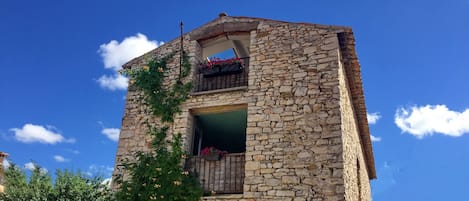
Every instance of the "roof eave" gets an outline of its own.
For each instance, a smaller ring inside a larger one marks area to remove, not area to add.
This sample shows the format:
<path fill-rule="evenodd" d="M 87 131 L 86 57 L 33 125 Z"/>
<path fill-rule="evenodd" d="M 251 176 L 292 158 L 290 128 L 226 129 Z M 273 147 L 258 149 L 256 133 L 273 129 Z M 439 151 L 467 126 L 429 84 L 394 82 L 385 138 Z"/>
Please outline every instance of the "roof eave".
<path fill-rule="evenodd" d="M 365 160 L 366 166 L 368 173 L 369 179 L 376 179 L 376 173 L 370 133 L 368 124 L 366 108 L 363 87 L 361 76 L 360 67 L 356 53 L 355 48 L 355 43 L 353 33 L 351 29 L 343 32 L 338 33 L 338 37 L 344 65 L 351 94 L 352 103 L 355 116 L 357 123 L 359 133 L 360 141 Z"/>

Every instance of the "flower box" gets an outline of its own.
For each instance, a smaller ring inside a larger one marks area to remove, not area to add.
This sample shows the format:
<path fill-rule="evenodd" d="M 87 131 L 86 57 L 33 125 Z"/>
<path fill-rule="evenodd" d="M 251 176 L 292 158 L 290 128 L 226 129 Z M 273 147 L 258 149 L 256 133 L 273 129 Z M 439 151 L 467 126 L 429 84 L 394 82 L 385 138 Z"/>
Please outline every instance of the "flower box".
<path fill-rule="evenodd" d="M 205 159 L 205 160 L 210 161 L 217 161 L 221 159 L 221 155 L 217 154 L 212 154 L 203 156 Z"/>
<path fill-rule="evenodd" d="M 200 73 L 202 73 L 204 77 L 213 77 L 222 75 L 235 74 L 243 72 L 244 67 L 242 61 L 238 58 L 234 58 L 230 59 L 223 60 L 217 59 L 213 59 L 213 61 L 211 61 L 202 65 L 200 69 Z"/>
<path fill-rule="evenodd" d="M 205 147 L 205 148 L 201 150 L 200 155 L 208 161 L 213 161 L 220 160 L 224 155 L 228 153 L 228 152 L 217 149 L 215 147 L 211 146 L 212 147 Z"/>
<path fill-rule="evenodd" d="M 241 63 L 233 63 L 231 64 L 225 64 L 224 66 L 220 67 L 220 73 L 225 74 L 232 74 L 241 73 L 243 71 L 243 67 Z"/>
<path fill-rule="evenodd" d="M 220 73 L 220 67 L 218 66 L 214 66 L 210 68 L 206 67 L 200 69 L 200 70 L 204 77 L 211 77 L 218 76 Z"/>

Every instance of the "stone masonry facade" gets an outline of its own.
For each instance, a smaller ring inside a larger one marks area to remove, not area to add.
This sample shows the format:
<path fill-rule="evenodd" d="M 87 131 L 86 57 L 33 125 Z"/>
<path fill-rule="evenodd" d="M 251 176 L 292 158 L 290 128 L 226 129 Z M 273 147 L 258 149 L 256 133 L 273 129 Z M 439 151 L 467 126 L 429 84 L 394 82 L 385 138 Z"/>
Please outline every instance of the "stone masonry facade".
<path fill-rule="evenodd" d="M 3 193 L 4 191 L 4 164 L 3 166 L 4 159 L 5 161 L 7 156 L 8 158 L 8 154 L 4 152 L 0 152 L 0 193 Z"/>
<path fill-rule="evenodd" d="M 190 99 L 182 105 L 182 112 L 176 116 L 175 122 L 171 127 L 171 132 L 182 132 L 185 149 L 189 151 L 192 145 L 193 131 L 192 110 L 219 106 L 240 105 L 247 107 L 247 115 L 244 189 L 242 194 L 220 195 L 203 197 L 202 200 L 221 201 L 281 201 L 371 200 L 371 192 L 369 180 L 376 177 L 360 74 L 360 69 L 355 52 L 353 33 L 349 27 L 329 26 L 304 23 L 292 23 L 256 18 L 221 16 L 216 19 L 184 35 L 184 46 L 190 57 L 194 75 L 196 70 L 194 66 L 203 60 L 201 42 L 224 34 L 239 33 L 248 34 L 250 40 L 248 86 L 212 92 L 194 93 Z M 150 140 L 146 133 L 144 122 L 148 120 L 152 123 L 160 124 L 155 118 L 145 115 L 145 107 L 139 100 L 140 93 L 131 85 L 128 91 L 117 152 L 114 175 L 126 175 L 120 163 L 124 158 L 131 158 L 134 151 L 148 151 Z M 143 66 L 150 58 L 161 57 L 170 53 L 179 51 L 180 43 L 179 37 L 125 64 L 123 68 L 137 68 Z M 169 63 L 170 70 L 165 80 L 167 86 L 175 82 L 179 71 L 179 59 L 176 55 Z"/>

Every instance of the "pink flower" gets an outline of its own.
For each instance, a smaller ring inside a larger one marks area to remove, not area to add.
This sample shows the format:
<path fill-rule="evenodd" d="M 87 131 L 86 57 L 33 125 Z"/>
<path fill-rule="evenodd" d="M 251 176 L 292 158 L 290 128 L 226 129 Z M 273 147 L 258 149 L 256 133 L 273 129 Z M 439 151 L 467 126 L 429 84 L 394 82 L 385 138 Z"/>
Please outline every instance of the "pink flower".
<path fill-rule="evenodd" d="M 211 68 L 215 66 L 216 65 L 223 65 L 227 64 L 240 63 L 242 64 L 242 60 L 240 58 L 236 58 L 222 59 L 214 57 L 215 58 L 211 58 L 205 65 L 206 68 Z"/>
<path fill-rule="evenodd" d="M 200 154 L 201 156 L 216 155 L 224 156 L 225 155 L 229 152 L 225 151 L 222 151 L 212 146 L 208 147 L 205 147 L 205 148 L 201 150 Z"/>

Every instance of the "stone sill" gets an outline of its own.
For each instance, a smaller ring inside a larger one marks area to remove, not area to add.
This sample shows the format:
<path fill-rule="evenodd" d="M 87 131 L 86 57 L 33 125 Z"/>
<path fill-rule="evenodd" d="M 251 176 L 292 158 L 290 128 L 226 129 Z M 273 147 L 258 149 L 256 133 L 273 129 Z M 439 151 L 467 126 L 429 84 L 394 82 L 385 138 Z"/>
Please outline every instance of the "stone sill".
<path fill-rule="evenodd" d="M 243 198 L 243 194 L 242 193 L 240 194 L 230 194 L 218 195 L 208 196 L 204 196 L 200 199 L 203 200 L 211 200 L 228 199 L 241 199 Z"/>
<path fill-rule="evenodd" d="M 209 94 L 219 93 L 226 92 L 242 90 L 247 90 L 248 88 L 248 86 L 239 86 L 241 87 L 237 87 L 221 89 L 206 91 L 197 92 L 193 92 L 189 95 L 194 96 Z"/>

